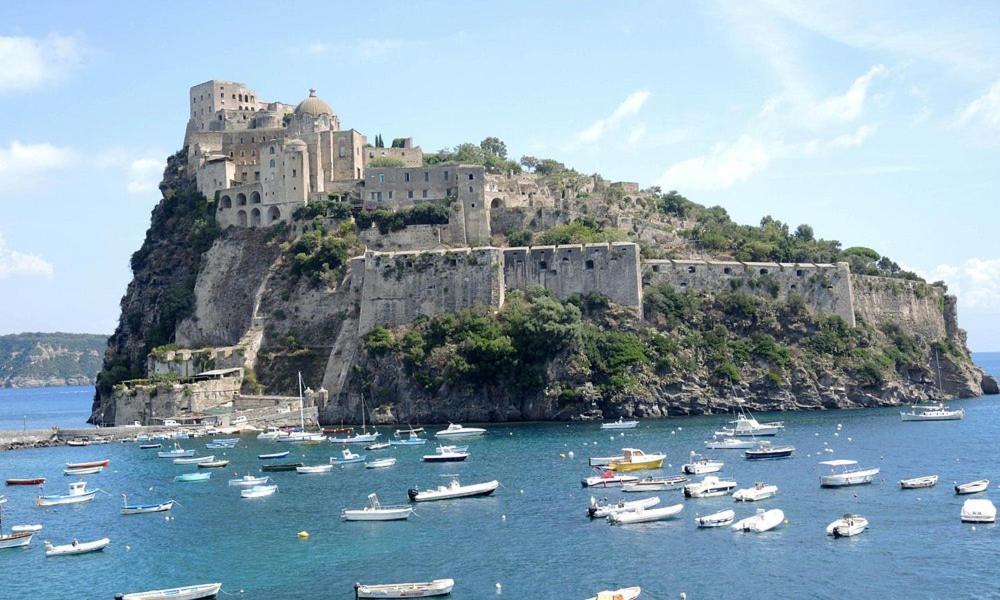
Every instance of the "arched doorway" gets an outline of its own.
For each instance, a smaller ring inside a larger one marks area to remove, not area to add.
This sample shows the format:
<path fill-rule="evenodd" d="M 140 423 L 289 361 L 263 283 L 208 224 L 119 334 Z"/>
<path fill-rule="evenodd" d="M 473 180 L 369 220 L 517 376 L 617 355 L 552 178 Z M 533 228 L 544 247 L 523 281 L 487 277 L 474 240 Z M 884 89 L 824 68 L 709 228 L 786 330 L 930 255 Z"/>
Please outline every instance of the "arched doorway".
<path fill-rule="evenodd" d="M 247 203 L 247 198 L 245 194 L 240 192 L 237 196 L 237 205 L 240 206 L 245 206 Z"/>
<path fill-rule="evenodd" d="M 268 208 L 268 224 L 273 223 L 277 221 L 281 218 L 280 210 L 276 206 L 272 206 Z"/>
<path fill-rule="evenodd" d="M 259 193 L 259 192 L 254 191 L 251 195 L 250 199 L 250 203 L 253 204 L 260 204 L 261 202 L 261 197 Z"/>
<path fill-rule="evenodd" d="M 502 200 L 498 197 L 499 198 L 494 198 L 491 203 L 491 208 L 493 209 L 497 209 L 502 207 Z"/>
<path fill-rule="evenodd" d="M 245 210 L 239 210 L 238 213 L 238 222 L 239 226 L 243 227 L 247 227 L 247 214 Z"/>
<path fill-rule="evenodd" d="M 227 195 L 223 195 L 221 199 L 221 208 L 227 209 L 232 207 L 232 202 L 231 197 Z"/>
<path fill-rule="evenodd" d="M 251 226 L 261 226 L 261 212 L 259 208 L 253 208 L 251 212 L 250 221 Z"/>

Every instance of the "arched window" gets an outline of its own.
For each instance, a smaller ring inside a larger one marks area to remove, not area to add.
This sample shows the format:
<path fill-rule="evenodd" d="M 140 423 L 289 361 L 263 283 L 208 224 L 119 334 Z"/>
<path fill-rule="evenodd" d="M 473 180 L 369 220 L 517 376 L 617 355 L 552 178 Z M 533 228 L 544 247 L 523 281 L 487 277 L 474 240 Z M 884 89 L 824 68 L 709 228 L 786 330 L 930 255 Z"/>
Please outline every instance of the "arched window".
<path fill-rule="evenodd" d="M 260 204 L 261 202 L 261 198 L 259 192 L 254 191 L 251 195 L 250 199 L 250 203 L 253 204 Z"/>
<path fill-rule="evenodd" d="M 274 146 L 270 146 L 269 149 L 269 154 L 273 155 L 274 153 L 275 155 L 275 148 Z"/>
<path fill-rule="evenodd" d="M 502 206 L 502 202 L 500 198 L 494 198 L 491 203 L 491 208 L 496 209 L 501 207 Z"/>
<path fill-rule="evenodd" d="M 273 223 L 277 221 L 281 218 L 280 210 L 276 206 L 272 206 L 268 208 L 268 224 Z"/>
<path fill-rule="evenodd" d="M 274 158 L 269 161 L 269 164 L 270 168 L 275 168 L 275 164 L 276 165 Z"/>
<path fill-rule="evenodd" d="M 232 202 L 231 197 L 227 195 L 223 195 L 221 198 L 221 208 L 225 209 L 232 208 Z"/>
<path fill-rule="evenodd" d="M 247 214 L 245 210 L 240 210 L 238 213 L 238 224 L 242 227 L 247 227 Z"/>
<path fill-rule="evenodd" d="M 261 226 L 261 213 L 259 208 L 254 208 L 251 212 L 251 217 L 250 222 L 251 226 Z"/>
<path fill-rule="evenodd" d="M 245 194 L 240 192 L 237 196 L 237 205 L 240 206 L 245 206 L 247 203 L 247 199 Z"/>

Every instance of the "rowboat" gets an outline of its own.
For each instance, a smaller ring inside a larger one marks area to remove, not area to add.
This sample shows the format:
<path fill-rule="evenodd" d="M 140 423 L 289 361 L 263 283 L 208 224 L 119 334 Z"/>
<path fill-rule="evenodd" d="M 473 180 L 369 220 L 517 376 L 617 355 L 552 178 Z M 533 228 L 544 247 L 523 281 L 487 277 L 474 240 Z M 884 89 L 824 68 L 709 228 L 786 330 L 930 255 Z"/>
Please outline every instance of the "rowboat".
<path fill-rule="evenodd" d="M 626 483 L 622 485 L 622 492 L 640 492 L 663 491 L 675 489 L 688 481 L 688 478 L 683 476 L 674 476 L 670 477 L 647 477 L 632 483 Z"/>
<path fill-rule="evenodd" d="M 612 430 L 633 429 L 637 427 L 639 423 L 637 420 L 630 420 L 626 421 L 621 417 L 616 421 L 602 423 L 600 429 L 605 430 Z"/>
<path fill-rule="evenodd" d="M 193 472 L 191 473 L 187 473 L 175 476 L 174 479 L 175 482 L 197 482 L 208 481 L 211 476 L 211 472 Z"/>
<path fill-rule="evenodd" d="M 722 461 L 711 460 L 702 456 L 698 453 L 691 451 L 689 458 L 689 463 L 682 465 L 682 472 L 686 474 L 701 475 L 720 471 L 725 466 Z"/>
<path fill-rule="evenodd" d="M 227 449 L 231 449 L 235 447 L 235 444 L 228 444 L 210 443 L 206 443 L 205 446 L 206 449 L 219 449 L 223 450 Z"/>
<path fill-rule="evenodd" d="M 994 504 L 989 500 L 982 497 L 977 499 L 969 499 L 964 502 L 961 511 L 961 521 L 975 523 L 994 523 L 996 520 L 997 510 Z"/>
<path fill-rule="evenodd" d="M 732 523 L 735 519 L 735 511 L 728 509 L 722 511 L 703 516 L 696 517 L 695 522 L 699 528 L 713 528 L 726 526 Z"/>
<path fill-rule="evenodd" d="M 372 585 L 355 583 L 355 597 L 359 599 L 364 598 L 413 598 L 441 596 L 450 594 L 454 586 L 454 579 L 440 579 L 428 582 L 386 584 L 376 584 Z"/>
<path fill-rule="evenodd" d="M 98 490 L 86 490 L 86 482 L 82 481 L 69 483 L 69 490 L 67 495 L 40 495 L 36 497 L 36 506 L 50 506 L 72 504 L 86 502 L 93 500 Z"/>
<path fill-rule="evenodd" d="M 675 517 L 681 513 L 685 505 L 680 503 L 671 506 L 647 509 L 643 508 L 639 508 L 633 511 L 629 511 L 610 514 L 607 518 L 610 524 L 616 525 L 635 524 L 667 520 Z"/>
<path fill-rule="evenodd" d="M 146 444 L 142 444 L 138 447 L 141 449 L 152 449 L 161 448 L 163 444 L 159 443 L 144 443 Z"/>
<path fill-rule="evenodd" d="M 179 444 L 175 443 L 173 449 L 156 453 L 159 458 L 173 458 L 190 457 L 194 456 L 195 451 L 193 449 L 189 450 L 183 449 Z"/>
<path fill-rule="evenodd" d="M 54 545 L 47 541 L 44 542 L 45 548 L 45 555 L 48 557 L 54 556 L 83 554 L 102 550 L 111 543 L 109 538 L 102 538 L 101 539 L 89 542 L 80 542 L 76 540 L 68 544 L 60 545 Z"/>
<path fill-rule="evenodd" d="M 118 600 L 199 600 L 216 597 L 222 588 L 222 583 L 210 583 L 157 590 L 124 594 L 116 594 L 115 599 Z"/>
<path fill-rule="evenodd" d="M 379 442 L 371 444 L 366 446 L 365 449 L 369 451 L 375 451 L 380 450 L 387 449 L 391 447 L 391 443 L 388 441 L 384 442 Z"/>
<path fill-rule="evenodd" d="M 240 496 L 247 499 L 258 498 L 272 495 L 277 491 L 278 487 L 277 485 L 258 485 L 241 491 Z"/>
<path fill-rule="evenodd" d="M 901 480 L 899 482 L 901 489 L 916 489 L 933 487 L 938 481 L 939 477 L 936 475 L 926 476 Z"/>
<path fill-rule="evenodd" d="M 289 455 L 289 451 L 280 452 L 265 454 L 258 455 L 258 460 L 268 460 L 281 458 L 285 457 Z"/>
<path fill-rule="evenodd" d="M 6 485 L 11 486 L 24 486 L 41 485 L 45 483 L 46 479 L 45 477 L 38 477 L 34 478 L 12 478 L 6 480 Z"/>
<path fill-rule="evenodd" d="M 228 465 L 230 461 L 226 459 L 218 460 L 199 462 L 196 467 L 203 469 L 214 468 L 222 468 Z"/>
<path fill-rule="evenodd" d="M 439 431 L 435 433 L 435 437 L 441 439 L 460 439 L 478 437 L 486 433 L 485 428 L 465 427 L 460 424 L 449 423 L 448 427 L 444 430 Z"/>
<path fill-rule="evenodd" d="M 106 459 L 102 460 L 85 462 L 69 463 L 70 462 L 65 463 L 65 467 L 69 469 L 89 468 L 94 467 L 106 467 L 111 463 L 110 459 Z"/>
<path fill-rule="evenodd" d="M 204 462 L 211 462 L 215 460 L 215 455 L 210 455 L 208 456 L 198 457 L 190 456 L 192 457 L 178 458 L 174 459 L 172 462 L 179 465 L 184 464 L 196 464 Z"/>
<path fill-rule="evenodd" d="M 4 549 L 28 546 L 34 534 L 31 532 L 14 532 L 10 534 L 0 534 L 0 549 Z"/>
<path fill-rule="evenodd" d="M 127 495 L 122 494 L 123 500 L 123 504 L 121 510 L 121 515 L 127 515 L 142 514 L 168 511 L 172 509 L 174 502 L 173 500 L 168 500 L 164 502 L 152 504 L 145 504 L 127 505 Z"/>
<path fill-rule="evenodd" d="M 271 479 L 267 476 L 257 477 L 250 475 L 246 475 L 240 478 L 229 480 L 228 485 L 231 487 L 249 487 L 257 485 L 264 485 Z"/>
<path fill-rule="evenodd" d="M 28 525 L 18 525 L 11 527 L 12 533 L 35 533 L 42 530 L 44 527 L 40 524 L 32 524 Z"/>
<path fill-rule="evenodd" d="M 369 505 L 361 509 L 342 509 L 342 519 L 348 521 L 372 521 L 405 520 L 412 514 L 413 510 L 411 506 L 381 506 L 376 493 L 368 494 Z"/>
<path fill-rule="evenodd" d="M 387 468 L 392 466 L 396 464 L 397 460 L 396 458 L 385 458 L 382 459 L 371 461 L 365 463 L 365 467 L 368 469 L 374 469 Z"/>
<path fill-rule="evenodd" d="M 582 487 L 605 487 L 620 486 L 627 483 L 633 483 L 639 481 L 639 478 L 631 475 L 620 475 L 609 469 L 603 469 L 597 468 L 598 474 L 581 480 Z"/>
<path fill-rule="evenodd" d="M 360 463 L 365 461 L 367 455 L 361 455 L 353 453 L 349 448 L 343 448 L 341 457 L 330 457 L 329 462 L 332 464 L 343 464 Z"/>
<path fill-rule="evenodd" d="M 661 468 L 666 455 L 661 453 L 656 453 L 647 455 L 642 450 L 634 448 L 623 448 L 623 460 L 610 462 L 608 467 L 615 471 L 630 471 L 652 469 L 657 469 Z"/>
<path fill-rule="evenodd" d="M 85 475 L 100 473 L 104 468 L 103 466 L 93 466 L 95 467 L 75 468 L 68 468 L 64 469 L 64 475 L 70 476 Z"/>
<path fill-rule="evenodd" d="M 841 518 L 836 520 L 828 525 L 826 529 L 826 534 L 835 537 L 851 537 L 859 534 L 868 528 L 869 522 L 865 517 L 858 515 L 846 514 Z"/>
<path fill-rule="evenodd" d="M 641 588 L 637 586 L 633 587 L 623 588 L 616 590 L 610 590 L 598 592 L 597 596 L 586 599 L 588 600 L 634 600 L 640 597 L 641 592 Z"/>
<path fill-rule="evenodd" d="M 491 495 L 500 484 L 497 480 L 477 484 L 465 485 L 460 485 L 457 475 L 443 475 L 451 478 L 448 484 L 439 486 L 434 489 L 421 491 L 416 489 L 409 489 L 407 493 L 411 501 L 416 502 L 442 500 Z"/>
<path fill-rule="evenodd" d="M 332 464 L 328 464 L 324 465 L 302 466 L 296 467 L 296 472 L 300 474 L 319 474 L 328 473 L 332 470 L 333 466 Z"/>
<path fill-rule="evenodd" d="M 435 450 L 435 454 L 425 455 L 421 459 L 426 462 L 460 462 L 466 460 L 470 454 L 467 451 L 467 447 L 451 446 L 440 446 Z"/>
<path fill-rule="evenodd" d="M 592 496 L 587 511 L 588 516 L 593 519 L 601 518 L 605 518 L 612 514 L 640 509 L 652 508 L 660 503 L 660 497 L 651 497 L 633 501 L 628 501 L 620 500 L 614 503 L 610 503 L 605 500 L 601 503 Z"/>
<path fill-rule="evenodd" d="M 766 510 L 758 509 L 757 513 L 750 517 L 741 520 L 733 524 L 731 528 L 737 531 L 759 533 L 765 532 L 779 526 L 785 520 L 783 511 L 779 509 Z"/>
<path fill-rule="evenodd" d="M 747 502 L 764 500 L 775 496 L 778 492 L 778 487 L 774 485 L 769 485 L 762 482 L 756 482 L 753 487 L 737 490 L 733 495 L 734 501 L 740 501 Z"/>
<path fill-rule="evenodd" d="M 957 495 L 962 495 L 978 493 L 988 490 L 989 485 L 989 480 L 984 479 L 964 484 L 955 484 L 954 488 Z"/>
<path fill-rule="evenodd" d="M 303 466 L 303 463 L 299 462 L 300 463 L 273 463 L 262 466 L 262 471 L 268 472 L 295 471 L 299 467 Z"/>

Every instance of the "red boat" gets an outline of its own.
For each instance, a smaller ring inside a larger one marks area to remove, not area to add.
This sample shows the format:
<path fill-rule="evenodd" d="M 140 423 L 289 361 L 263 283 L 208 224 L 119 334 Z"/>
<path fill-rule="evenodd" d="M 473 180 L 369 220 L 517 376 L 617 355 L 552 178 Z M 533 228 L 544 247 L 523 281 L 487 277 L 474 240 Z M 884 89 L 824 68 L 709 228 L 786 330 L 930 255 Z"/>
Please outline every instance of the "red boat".
<path fill-rule="evenodd" d="M 6 485 L 10 486 L 17 485 L 40 485 L 45 484 L 46 478 L 42 477 L 36 478 L 12 478 L 6 480 Z"/>
<path fill-rule="evenodd" d="M 71 469 L 89 468 L 96 467 L 106 467 L 111 463 L 110 459 L 105 459 L 98 461 L 83 462 L 77 463 L 66 463 L 66 468 Z"/>

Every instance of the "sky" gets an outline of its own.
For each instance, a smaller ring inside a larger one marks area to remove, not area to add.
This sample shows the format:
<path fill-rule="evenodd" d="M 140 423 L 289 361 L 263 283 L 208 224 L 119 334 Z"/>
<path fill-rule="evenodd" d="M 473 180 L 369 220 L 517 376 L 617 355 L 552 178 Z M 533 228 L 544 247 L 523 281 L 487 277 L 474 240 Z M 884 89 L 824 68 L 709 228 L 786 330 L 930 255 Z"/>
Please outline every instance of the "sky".
<path fill-rule="evenodd" d="M 189 87 L 212 78 L 245 82 L 263 99 L 298 103 L 314 86 L 347 127 L 386 138 L 412 136 L 427 152 L 498 135 L 515 158 L 525 154 L 556 159 L 584 172 L 673 189 L 702 204 L 724 206 L 738 222 L 756 223 L 766 214 L 795 226 L 809 222 L 820 236 L 873 248 L 933 281 L 943 279 L 959 298 L 959 316 L 974 351 L 1000 350 L 1000 252 L 995 227 L 1000 217 L 1000 3 L 747 1 L 731 2 L 404 2 L 398 3 L 244 2 L 115 3 L 45 2 L 0 4 L 0 265 L 0 334 L 24 331 L 112 332 L 130 275 L 128 261 L 145 235 L 166 156 L 182 146 Z"/>

